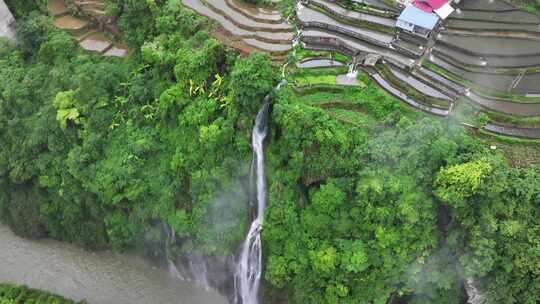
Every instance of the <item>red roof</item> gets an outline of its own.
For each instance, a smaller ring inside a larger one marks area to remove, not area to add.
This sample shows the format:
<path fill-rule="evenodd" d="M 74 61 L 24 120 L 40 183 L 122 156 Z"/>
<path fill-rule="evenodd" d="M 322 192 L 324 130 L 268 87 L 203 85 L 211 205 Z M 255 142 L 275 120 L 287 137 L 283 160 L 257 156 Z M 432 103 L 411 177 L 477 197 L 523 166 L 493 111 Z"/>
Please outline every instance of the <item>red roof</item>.
<path fill-rule="evenodd" d="M 423 1 L 418 1 L 418 0 L 414 2 L 414 6 L 422 10 L 423 11 L 430 13 L 433 11 L 432 7 L 427 4 L 427 3 Z"/>
<path fill-rule="evenodd" d="M 448 1 L 449 0 L 415 0 L 414 3 L 415 6 L 420 9 L 427 12 L 431 12 L 440 8 L 445 5 Z"/>

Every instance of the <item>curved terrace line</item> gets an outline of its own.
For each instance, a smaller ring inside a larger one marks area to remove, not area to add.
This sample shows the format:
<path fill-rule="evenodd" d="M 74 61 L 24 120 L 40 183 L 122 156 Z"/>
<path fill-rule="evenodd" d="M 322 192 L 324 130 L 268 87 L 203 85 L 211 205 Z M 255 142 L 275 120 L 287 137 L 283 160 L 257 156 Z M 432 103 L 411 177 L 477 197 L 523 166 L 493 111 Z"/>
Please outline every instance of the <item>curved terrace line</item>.
<path fill-rule="evenodd" d="M 480 29 L 476 30 L 472 29 L 455 29 L 446 29 L 440 32 L 443 33 L 447 33 L 452 35 L 469 37 L 470 36 L 478 37 L 501 38 L 510 38 L 531 40 L 540 41 L 540 32 L 514 31 L 516 30 L 492 30 Z"/>
<path fill-rule="evenodd" d="M 323 0 L 308 0 L 308 4 L 311 4 L 320 8 L 324 10 L 330 14 L 336 17 L 348 20 L 354 22 L 362 21 L 393 29 L 395 25 L 395 19 L 386 17 L 377 16 L 365 13 L 361 13 L 343 8 L 343 7 L 335 3 Z"/>
<path fill-rule="evenodd" d="M 393 36 L 388 34 L 367 29 L 340 22 L 323 13 L 308 7 L 306 7 L 297 13 L 297 17 L 301 25 L 306 28 L 313 27 L 338 32 L 373 44 L 379 46 L 388 47 L 393 40 Z"/>
<path fill-rule="evenodd" d="M 446 116 L 450 113 L 451 109 L 443 109 L 435 107 L 431 107 L 423 104 L 413 99 L 393 86 L 382 76 L 377 72 L 372 71 L 368 71 L 368 73 L 373 80 L 382 88 L 395 97 L 403 101 L 410 106 L 428 113 L 439 116 Z"/>
<path fill-rule="evenodd" d="M 461 1 L 458 6 L 463 9 L 473 10 L 476 9 L 482 9 L 490 11 L 503 11 L 513 9 L 518 9 L 516 6 L 505 1 L 497 0 L 478 0 L 474 1 Z"/>
<path fill-rule="evenodd" d="M 464 20 L 487 21 L 495 21 L 500 23 L 517 24 L 540 24 L 540 18 L 534 14 L 526 12 L 519 10 L 518 11 L 502 12 L 497 11 L 493 12 L 487 12 L 473 11 L 465 9 L 460 10 L 462 11 L 452 14 L 449 18 L 453 20 Z"/>
<path fill-rule="evenodd" d="M 492 68 L 514 68 L 521 69 L 540 65 L 540 55 L 523 57 L 511 56 L 499 57 L 501 56 L 491 56 L 473 55 L 461 52 L 461 51 L 438 44 L 432 49 L 432 53 L 442 53 L 447 57 L 457 61 L 463 62 L 464 64 L 476 66 L 483 65 L 482 61 L 486 62 L 485 66 Z"/>
<path fill-rule="evenodd" d="M 520 116 L 527 117 L 536 116 L 540 116 L 540 104 L 523 103 L 511 102 L 488 98 L 482 96 L 471 90 L 467 98 L 476 104 L 482 107 L 490 110 L 494 110 L 502 113 Z"/>
<path fill-rule="evenodd" d="M 473 56 L 487 56 L 501 58 L 517 57 L 520 58 L 527 58 L 540 56 L 540 43 L 537 49 L 535 46 L 531 46 L 532 48 L 531 53 L 527 53 L 519 54 L 511 53 L 505 54 L 492 52 L 490 49 L 482 50 L 482 52 L 464 48 L 464 46 L 460 46 L 455 44 L 446 37 L 446 35 L 440 35 L 440 37 L 437 37 L 437 45 L 439 44 L 452 49 L 459 51 L 459 52 Z M 519 43 L 519 39 L 516 39 L 515 43 Z M 493 51 L 501 50 L 495 46 L 493 46 L 497 49 Z M 480 39 L 478 36 L 474 38 Z M 466 38 L 472 38 L 471 36 Z M 490 38 L 484 37 L 486 39 Z"/>
<path fill-rule="evenodd" d="M 292 27 L 288 24 L 283 22 L 278 24 L 274 23 L 266 23 L 254 21 L 253 19 L 248 18 L 229 7 L 224 0 L 201 0 L 201 4 L 205 5 L 216 13 L 221 15 L 225 18 L 239 27 L 251 31 L 261 31 L 277 33 L 278 32 L 290 33 L 292 31 Z"/>
<path fill-rule="evenodd" d="M 452 29 L 468 29 L 481 31 L 482 30 L 507 30 L 522 31 L 527 32 L 536 33 L 540 32 L 540 27 L 535 24 L 520 24 L 506 23 L 502 23 L 491 21 L 476 21 L 472 20 L 452 19 L 447 19 L 445 23 L 445 27 Z"/>
<path fill-rule="evenodd" d="M 460 60 L 454 57 L 452 57 L 436 49 L 432 51 L 433 55 L 437 57 L 443 61 L 456 67 L 464 70 L 470 72 L 482 74 L 489 74 L 511 76 L 516 76 L 525 71 L 529 73 L 536 73 L 540 72 L 540 65 L 525 66 L 503 67 L 499 67 L 485 66 L 481 64 L 481 61 L 475 62 L 475 64 L 467 63 Z"/>
<path fill-rule="evenodd" d="M 345 37 L 337 33 L 330 33 L 319 30 L 305 30 L 302 35 L 302 40 L 307 43 L 312 42 L 316 44 L 322 44 L 334 40 L 333 45 L 345 45 L 349 50 L 353 50 L 352 54 L 350 53 L 344 55 L 352 56 L 360 52 L 376 53 L 381 55 L 386 59 L 401 67 L 412 67 L 414 64 L 414 60 L 390 49 L 380 47 L 349 37 Z M 315 41 L 319 39 L 319 43 Z"/>
<path fill-rule="evenodd" d="M 485 130 L 495 133 L 508 136 L 535 139 L 540 139 L 540 128 L 530 128 L 522 127 L 491 122 L 484 126 Z"/>
<path fill-rule="evenodd" d="M 278 24 L 286 22 L 279 13 L 268 11 L 261 10 L 257 8 L 249 8 L 245 7 L 249 4 L 243 3 L 238 3 L 238 1 L 232 0 L 224 0 L 230 8 L 245 16 L 246 17 L 258 22 L 265 23 L 271 23 Z"/>
<path fill-rule="evenodd" d="M 220 24 L 224 31 L 228 32 L 231 35 L 226 39 L 240 41 L 248 46 L 271 54 L 272 55 L 281 55 L 291 49 L 292 47 L 290 40 L 284 39 L 283 35 L 287 35 L 292 39 L 292 33 L 277 33 L 258 31 L 250 31 L 237 26 L 222 15 L 217 13 L 206 6 L 199 0 L 182 0 L 183 4 L 197 13 L 201 15 L 216 21 Z M 224 41 L 223 37 L 217 37 L 221 40 Z M 233 44 L 232 47 L 236 47 Z"/>

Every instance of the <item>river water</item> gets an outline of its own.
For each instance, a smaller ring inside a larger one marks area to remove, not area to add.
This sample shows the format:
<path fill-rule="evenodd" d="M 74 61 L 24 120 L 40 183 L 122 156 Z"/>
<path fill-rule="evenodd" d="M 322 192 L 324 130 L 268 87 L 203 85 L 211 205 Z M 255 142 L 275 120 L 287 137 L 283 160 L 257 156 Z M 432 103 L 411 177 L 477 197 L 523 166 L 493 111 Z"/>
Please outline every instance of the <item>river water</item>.
<path fill-rule="evenodd" d="M 94 253 L 85 251 L 73 245 L 52 240 L 29 240 L 15 236 L 7 227 L 0 225 L 0 282 L 8 282 L 26 284 L 32 287 L 50 291 L 66 297 L 78 300 L 85 299 L 91 304 L 103 303 L 112 304 L 147 304 L 152 303 L 169 304 L 226 304 L 228 300 L 215 292 L 205 290 L 191 283 L 178 280 L 171 279 L 166 270 L 153 267 L 148 261 L 141 257 L 133 254 L 115 254 L 111 252 L 102 252 Z"/>

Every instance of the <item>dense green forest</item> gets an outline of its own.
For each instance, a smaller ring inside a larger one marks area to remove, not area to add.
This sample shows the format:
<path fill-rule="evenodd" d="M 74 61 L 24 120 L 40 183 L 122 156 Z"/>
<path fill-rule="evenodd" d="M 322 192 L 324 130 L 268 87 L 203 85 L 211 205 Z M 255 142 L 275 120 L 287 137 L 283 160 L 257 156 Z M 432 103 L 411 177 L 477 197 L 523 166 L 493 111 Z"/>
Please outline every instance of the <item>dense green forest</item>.
<path fill-rule="evenodd" d="M 53 27 L 50 19 L 22 1 L 8 1 L 18 16 L 19 46 L 0 43 L 0 219 L 21 235 L 29 237 L 47 236 L 93 249 L 113 248 L 120 251 L 141 244 L 151 228 L 166 221 L 181 239 L 179 255 L 196 247 L 206 255 L 227 256 L 235 251 L 245 233 L 247 217 L 247 179 L 251 157 L 250 137 L 254 117 L 264 97 L 278 83 L 281 70 L 263 54 L 240 57 L 207 34 L 213 24 L 181 6 L 179 1 L 112 1 L 123 8 L 119 22 L 133 52 L 127 59 L 101 57 L 82 51 L 73 37 Z M 266 150 L 270 204 L 263 230 L 266 265 L 265 295 L 269 303 L 386 303 L 390 297 L 402 298 L 410 303 L 461 303 L 465 295 L 463 279 L 473 276 L 491 303 L 533 304 L 540 302 L 540 168 L 511 166 L 504 155 L 451 120 L 430 118 L 409 109 L 368 81 L 366 88 L 306 95 L 298 94 L 288 85 L 273 94 L 271 133 Z M 346 120 L 312 105 L 317 99 L 353 102 L 361 109 L 357 115 Z"/>

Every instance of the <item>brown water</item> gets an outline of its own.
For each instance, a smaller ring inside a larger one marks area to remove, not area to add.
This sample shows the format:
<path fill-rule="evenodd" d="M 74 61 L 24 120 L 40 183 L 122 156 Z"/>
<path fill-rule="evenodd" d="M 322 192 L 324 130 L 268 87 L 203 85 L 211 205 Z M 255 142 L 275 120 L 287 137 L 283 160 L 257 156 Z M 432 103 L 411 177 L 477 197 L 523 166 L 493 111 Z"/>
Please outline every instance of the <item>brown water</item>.
<path fill-rule="evenodd" d="M 54 21 L 54 25 L 59 28 L 67 30 L 80 30 L 84 29 L 88 25 L 88 21 L 74 17 L 69 15 L 66 15 L 59 18 Z"/>
<path fill-rule="evenodd" d="M 54 16 L 62 15 L 67 13 L 69 12 L 66 6 L 62 0 L 49 0 L 47 4 L 47 8 L 48 12 Z"/>
<path fill-rule="evenodd" d="M 97 32 L 95 33 L 90 35 L 81 42 L 80 43 L 81 47 L 82 47 L 87 50 L 92 51 L 99 52 L 103 52 L 108 49 L 111 45 L 111 41 L 101 32 Z"/>
<path fill-rule="evenodd" d="M 6 227 L 0 225 L 0 282 L 9 282 L 26 284 L 32 287 L 50 291 L 76 300 L 85 299 L 91 304 L 147 304 L 151 303 L 168 304 L 223 304 L 227 303 L 225 298 L 212 291 L 207 291 L 187 282 L 170 279 L 167 271 L 154 268 L 144 259 L 135 255 L 120 255 L 108 252 L 91 253 L 68 244 L 51 240 L 27 240 L 16 236 Z"/>
<path fill-rule="evenodd" d="M 117 57 L 124 57 L 128 54 L 129 50 L 127 46 L 120 44 L 116 44 L 103 54 L 106 56 Z"/>

